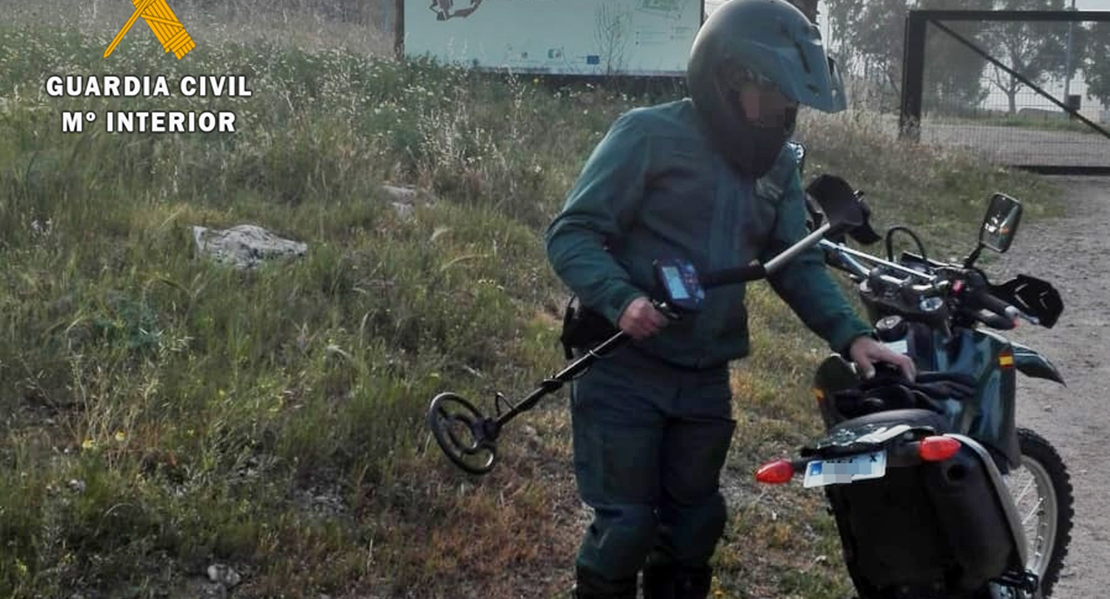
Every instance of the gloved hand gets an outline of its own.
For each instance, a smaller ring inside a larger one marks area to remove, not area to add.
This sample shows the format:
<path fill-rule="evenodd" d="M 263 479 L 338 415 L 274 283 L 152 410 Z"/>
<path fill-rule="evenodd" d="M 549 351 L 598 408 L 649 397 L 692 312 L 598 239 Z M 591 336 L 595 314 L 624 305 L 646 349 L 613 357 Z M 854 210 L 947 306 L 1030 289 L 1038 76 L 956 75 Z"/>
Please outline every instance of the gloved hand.
<path fill-rule="evenodd" d="M 858 365 L 860 372 L 865 379 L 869 379 L 875 375 L 875 363 L 879 362 L 891 364 L 899 368 L 908 380 L 914 380 L 916 373 L 916 368 L 911 358 L 903 354 L 895 352 L 869 336 L 861 336 L 853 340 L 848 350 L 849 358 Z"/>
<path fill-rule="evenodd" d="M 648 298 L 641 296 L 633 300 L 625 309 L 618 321 L 619 328 L 636 340 L 642 340 L 655 334 L 667 324 L 668 320 L 665 315 L 656 309 Z"/>

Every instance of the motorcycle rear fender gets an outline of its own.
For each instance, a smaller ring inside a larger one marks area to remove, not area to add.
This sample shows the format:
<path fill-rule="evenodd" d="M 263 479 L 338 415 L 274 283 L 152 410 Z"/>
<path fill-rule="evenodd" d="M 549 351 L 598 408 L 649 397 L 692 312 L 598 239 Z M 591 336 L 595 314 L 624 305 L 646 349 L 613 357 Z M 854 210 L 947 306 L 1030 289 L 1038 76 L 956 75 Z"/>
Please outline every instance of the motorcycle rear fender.
<path fill-rule="evenodd" d="M 983 445 L 964 435 L 948 434 L 962 443 L 959 454 L 941 462 L 908 462 L 898 464 L 888 456 L 888 469 L 885 477 L 826 487 L 846 552 L 847 564 L 855 582 L 876 591 L 904 586 L 945 584 L 954 595 L 973 590 L 1011 570 L 1021 571 L 1027 557 L 1024 533 L 1008 490 L 990 453 Z M 887 450 L 897 449 L 896 440 Z"/>
<path fill-rule="evenodd" d="M 917 409 L 903 409 L 879 412 L 844 421 L 836 425 L 823 437 L 801 449 L 802 457 L 816 457 L 824 459 L 873 451 L 884 448 L 888 450 L 892 463 L 901 462 L 908 442 L 943 432 L 947 427 L 942 417 L 934 412 Z M 916 449 L 911 449 L 912 453 L 916 456 Z"/>
<path fill-rule="evenodd" d="M 1011 536 L 1018 554 L 1019 564 L 1025 564 L 1028 560 L 1026 539 L 1020 517 L 1009 493 L 1008 488 L 990 453 L 984 446 L 967 436 L 956 434 L 947 435 L 958 439 L 964 447 L 971 449 L 978 457 L 989 477 L 996 494 L 995 498 L 1005 514 L 1005 519 L 1009 526 Z"/>
<path fill-rule="evenodd" d="M 1024 374 L 1031 377 L 1051 380 L 1067 386 L 1061 375 L 1054 365 L 1044 356 L 1032 348 L 1015 342 L 1011 342 L 1015 367 Z"/>

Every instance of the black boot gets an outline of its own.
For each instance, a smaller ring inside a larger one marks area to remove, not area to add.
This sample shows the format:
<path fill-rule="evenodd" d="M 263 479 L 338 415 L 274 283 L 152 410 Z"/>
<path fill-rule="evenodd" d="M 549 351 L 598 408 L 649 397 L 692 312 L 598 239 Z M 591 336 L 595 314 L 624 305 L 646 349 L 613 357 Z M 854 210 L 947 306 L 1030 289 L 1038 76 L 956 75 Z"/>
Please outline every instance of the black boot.
<path fill-rule="evenodd" d="M 644 599 L 676 599 L 676 568 L 671 564 L 649 564 L 643 571 L 643 593 Z"/>
<path fill-rule="evenodd" d="M 711 589 L 712 571 L 709 567 L 693 568 L 679 567 L 672 564 L 650 564 L 643 570 L 643 581 L 644 599 L 706 599 Z"/>
<path fill-rule="evenodd" d="M 636 578 L 614 581 L 603 578 L 589 570 L 576 566 L 576 582 L 573 597 L 577 599 L 636 599 Z"/>
<path fill-rule="evenodd" d="M 712 583 L 712 569 L 708 566 L 696 568 L 681 567 L 675 570 L 675 592 L 674 599 L 706 599 L 711 589 Z"/>

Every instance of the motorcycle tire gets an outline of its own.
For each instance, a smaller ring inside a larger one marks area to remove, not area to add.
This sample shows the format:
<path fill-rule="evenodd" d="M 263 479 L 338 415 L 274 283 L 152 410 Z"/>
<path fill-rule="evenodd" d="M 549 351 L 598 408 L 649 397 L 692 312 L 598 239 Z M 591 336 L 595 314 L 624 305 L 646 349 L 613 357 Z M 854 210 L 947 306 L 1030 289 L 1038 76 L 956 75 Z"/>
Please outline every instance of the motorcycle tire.
<path fill-rule="evenodd" d="M 1025 532 L 1028 545 L 1028 558 L 1027 567 L 1040 577 L 1040 590 L 1031 597 L 1037 599 L 1049 597 L 1060 575 L 1070 542 L 1074 514 L 1073 503 L 1073 492 L 1066 466 L 1056 450 L 1046 439 L 1029 429 L 1019 428 L 1017 432 L 1022 463 L 1020 468 L 1006 476 L 1007 485 L 1023 521 L 1034 513 L 1038 514 L 1031 529 L 1027 528 Z M 1030 489 L 1036 491 L 1033 503 L 1029 502 Z M 1021 593 L 1016 597 L 1027 598 L 1027 594 Z"/>

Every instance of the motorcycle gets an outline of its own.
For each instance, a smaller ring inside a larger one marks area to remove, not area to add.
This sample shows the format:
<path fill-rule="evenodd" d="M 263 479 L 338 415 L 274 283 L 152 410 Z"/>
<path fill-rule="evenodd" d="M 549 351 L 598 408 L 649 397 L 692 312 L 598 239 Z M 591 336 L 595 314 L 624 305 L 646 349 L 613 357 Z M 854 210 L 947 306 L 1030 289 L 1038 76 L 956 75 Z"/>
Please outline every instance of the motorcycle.
<path fill-rule="evenodd" d="M 1051 328 L 1064 310 L 1060 295 L 1048 282 L 1024 274 L 996 286 L 975 263 L 984 249 L 1003 254 L 1009 249 L 1020 222 L 1022 203 L 1000 192 L 991 196 L 976 247 L 960 264 L 929 259 L 917 235 L 906 226 L 891 227 L 885 235 L 886 259 L 855 249 L 832 237 L 820 241 L 829 265 L 850 275 L 880 342 L 913 359 L 919 374 L 912 382 L 896 372 L 881 369 L 865 381 L 842 355 L 831 355 L 821 363 L 813 378 L 813 390 L 826 430 L 822 437 L 804 446 L 795 457 L 770 461 L 756 470 L 759 483 L 786 484 L 800 476 L 804 488 L 823 489 L 837 527 L 848 572 L 860 599 L 1008 599 L 1048 597 L 1059 577 L 1072 528 L 1072 490 L 1066 466 L 1051 444 L 1032 430 L 1015 425 L 1015 372 L 1064 384 L 1061 374 L 1045 356 L 1002 335 L 1021 320 Z M 863 196 L 840 179 L 823 175 L 806 187 L 811 197 L 832 194 Z M 893 256 L 892 237 L 901 232 L 916 242 L 917 251 Z M 812 208 L 812 222 L 821 222 L 820 208 Z"/>

